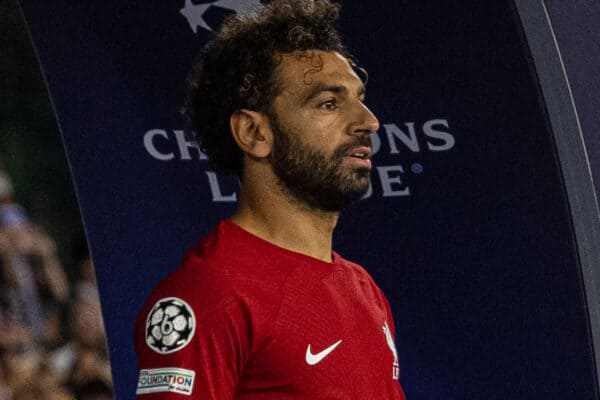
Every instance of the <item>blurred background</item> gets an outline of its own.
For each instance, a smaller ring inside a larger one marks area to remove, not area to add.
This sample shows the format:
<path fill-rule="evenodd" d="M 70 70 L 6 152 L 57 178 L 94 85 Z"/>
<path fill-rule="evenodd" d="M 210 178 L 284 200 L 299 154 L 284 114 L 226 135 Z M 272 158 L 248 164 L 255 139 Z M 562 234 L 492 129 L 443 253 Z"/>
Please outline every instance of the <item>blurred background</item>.
<path fill-rule="evenodd" d="M 58 128 L 37 60 L 15 0 L 0 0 L 0 400 L 47 399 L 113 399 L 112 385 L 103 324 L 93 265 L 89 257 L 76 198 Z"/>

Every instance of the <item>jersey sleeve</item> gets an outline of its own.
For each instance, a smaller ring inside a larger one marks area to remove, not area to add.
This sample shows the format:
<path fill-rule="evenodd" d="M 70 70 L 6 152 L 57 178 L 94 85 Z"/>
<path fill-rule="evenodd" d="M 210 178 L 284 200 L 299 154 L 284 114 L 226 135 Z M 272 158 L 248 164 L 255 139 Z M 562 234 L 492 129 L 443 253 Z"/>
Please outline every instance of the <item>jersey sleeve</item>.
<path fill-rule="evenodd" d="M 207 311 L 194 308 L 193 295 L 175 294 L 151 298 L 139 315 L 134 328 L 134 338 L 138 367 L 138 381 L 136 393 L 138 400 L 214 399 L 225 400 L 233 398 L 239 378 L 250 351 L 251 325 L 250 318 L 242 301 L 238 299 L 221 300 Z"/>

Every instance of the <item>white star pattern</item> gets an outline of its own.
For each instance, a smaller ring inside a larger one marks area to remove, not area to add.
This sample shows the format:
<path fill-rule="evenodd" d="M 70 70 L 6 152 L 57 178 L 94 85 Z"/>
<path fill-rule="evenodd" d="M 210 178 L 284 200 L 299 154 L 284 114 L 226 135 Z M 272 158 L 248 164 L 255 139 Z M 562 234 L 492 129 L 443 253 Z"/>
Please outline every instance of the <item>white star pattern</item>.
<path fill-rule="evenodd" d="M 193 4 L 191 0 L 186 0 L 184 7 L 179 11 L 187 20 L 192 30 L 196 33 L 198 32 L 198 26 L 210 31 L 212 31 L 212 29 L 207 23 L 204 18 L 204 14 L 209 7 L 214 6 L 232 10 L 239 14 L 244 14 L 261 6 L 260 0 L 218 0 L 211 3 Z"/>

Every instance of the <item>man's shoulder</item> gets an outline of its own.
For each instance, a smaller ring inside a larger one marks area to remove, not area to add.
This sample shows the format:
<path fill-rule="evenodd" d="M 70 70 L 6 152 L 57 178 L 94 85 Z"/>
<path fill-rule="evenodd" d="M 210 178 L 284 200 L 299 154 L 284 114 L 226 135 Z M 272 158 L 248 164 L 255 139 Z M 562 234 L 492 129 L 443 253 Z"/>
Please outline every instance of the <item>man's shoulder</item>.
<path fill-rule="evenodd" d="M 146 301 L 146 308 L 163 298 L 176 297 L 194 304 L 196 308 L 207 310 L 220 307 L 232 301 L 248 301 L 254 303 L 274 303 L 281 295 L 281 289 L 288 275 L 278 260 L 247 243 L 243 233 L 238 232 L 230 226 L 231 222 L 222 222 L 186 252 L 179 267 L 170 273 L 157 284 Z"/>
<path fill-rule="evenodd" d="M 366 283 L 377 293 L 378 297 L 384 296 L 383 292 L 371 274 L 364 267 L 357 263 L 344 258 L 338 254 L 334 252 L 334 259 L 337 264 L 342 265 L 345 270 L 354 277 L 358 280 Z"/>
<path fill-rule="evenodd" d="M 342 266 L 346 269 L 351 273 L 362 276 L 372 279 L 370 275 L 366 269 L 361 265 L 357 262 L 351 261 L 345 258 L 338 253 L 334 251 L 333 254 L 334 259 L 334 263 Z"/>

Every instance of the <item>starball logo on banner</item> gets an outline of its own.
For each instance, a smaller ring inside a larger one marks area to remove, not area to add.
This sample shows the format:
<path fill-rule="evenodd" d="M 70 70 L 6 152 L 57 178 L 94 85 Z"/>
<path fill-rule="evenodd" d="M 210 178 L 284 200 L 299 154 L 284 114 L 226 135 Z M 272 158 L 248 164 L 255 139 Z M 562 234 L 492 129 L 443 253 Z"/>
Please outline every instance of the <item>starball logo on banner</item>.
<path fill-rule="evenodd" d="M 373 155 L 383 152 L 399 157 L 403 151 L 418 154 L 425 152 L 445 152 L 454 148 L 456 141 L 447 119 L 433 118 L 420 124 L 413 122 L 393 122 L 383 123 L 377 134 L 372 135 Z M 154 128 L 145 132 L 143 136 L 143 145 L 149 156 L 160 162 L 185 162 L 196 161 L 204 165 L 208 186 L 214 203 L 224 203 L 237 201 L 235 190 L 222 188 L 218 173 L 208 170 L 207 156 L 199 148 L 197 144 L 189 139 L 183 130 Z M 406 178 L 410 175 L 419 175 L 424 172 L 425 166 L 419 162 L 406 165 L 400 162 L 390 165 L 375 166 L 375 172 L 381 185 L 377 194 L 371 185 L 365 197 L 397 197 L 410 196 L 412 192 Z M 205 14 L 210 7 L 222 8 L 242 14 L 261 6 L 260 0 L 219 0 L 209 3 L 194 4 L 191 0 L 186 0 L 180 12 L 194 33 L 201 29 L 211 31 L 215 29 L 205 20 Z"/>

